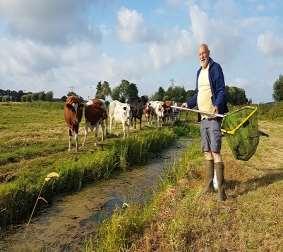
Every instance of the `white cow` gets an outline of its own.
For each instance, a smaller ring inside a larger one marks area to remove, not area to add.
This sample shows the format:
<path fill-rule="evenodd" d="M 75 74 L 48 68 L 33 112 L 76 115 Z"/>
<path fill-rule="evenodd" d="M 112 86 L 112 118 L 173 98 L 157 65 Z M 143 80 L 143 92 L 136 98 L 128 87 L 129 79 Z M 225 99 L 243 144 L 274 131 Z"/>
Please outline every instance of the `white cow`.
<path fill-rule="evenodd" d="M 162 126 L 162 123 L 164 115 L 164 111 L 163 102 L 161 101 L 150 101 L 151 106 L 153 109 L 156 117 L 157 125 L 158 127 Z"/>
<path fill-rule="evenodd" d="M 115 100 L 111 102 L 109 106 L 109 118 L 110 122 L 109 123 L 110 129 L 109 129 L 111 134 L 112 132 L 112 126 L 113 120 L 116 122 L 120 122 L 122 123 L 123 131 L 123 135 L 125 139 L 126 135 L 127 134 L 127 136 L 129 132 L 130 120 L 130 105 L 125 103 L 122 103 L 116 100 Z M 127 128 L 127 132 L 126 131 L 126 126 Z"/>
<path fill-rule="evenodd" d="M 172 108 L 172 118 L 173 122 L 179 120 L 180 118 L 180 109 L 174 108 Z M 177 102 L 173 102 L 173 106 L 177 106 L 178 108 L 178 103 Z"/>

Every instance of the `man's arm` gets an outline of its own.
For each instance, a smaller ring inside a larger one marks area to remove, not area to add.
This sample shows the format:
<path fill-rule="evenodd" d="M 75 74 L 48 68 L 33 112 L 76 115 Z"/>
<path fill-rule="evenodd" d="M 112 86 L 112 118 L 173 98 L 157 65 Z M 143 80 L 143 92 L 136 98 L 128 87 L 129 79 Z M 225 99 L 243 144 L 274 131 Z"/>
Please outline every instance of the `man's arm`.
<path fill-rule="evenodd" d="M 187 107 L 190 108 L 194 108 L 197 104 L 197 90 L 196 93 L 189 99 L 188 99 L 187 103 Z"/>
<path fill-rule="evenodd" d="M 219 109 L 220 106 L 223 105 L 225 96 L 225 84 L 224 77 L 222 69 L 220 65 L 218 65 L 217 72 L 218 70 L 217 75 L 215 89 L 215 100 L 214 105 Z"/>

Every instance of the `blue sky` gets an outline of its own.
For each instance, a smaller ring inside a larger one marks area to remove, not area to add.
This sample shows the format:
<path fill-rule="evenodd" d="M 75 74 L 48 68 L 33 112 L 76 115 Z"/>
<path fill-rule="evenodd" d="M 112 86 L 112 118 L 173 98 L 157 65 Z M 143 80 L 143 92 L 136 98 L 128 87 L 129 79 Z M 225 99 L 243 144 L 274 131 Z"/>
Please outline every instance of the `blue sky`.
<path fill-rule="evenodd" d="M 155 1 L 85 0 L 44 0 L 0 0 L 0 88 L 32 91 L 53 90 L 57 97 L 64 95 L 72 85 L 75 91 L 84 97 L 93 96 L 96 84 L 99 80 L 108 80 L 113 87 L 119 84 L 122 78 L 137 84 L 141 94 L 152 95 L 160 86 L 168 87 L 171 79 L 175 79 L 175 84 L 183 86 L 187 89 L 195 89 L 195 73 L 199 66 L 197 51 L 199 43 L 207 43 L 211 51 L 211 57 L 222 65 L 225 77 L 226 84 L 244 88 L 249 98 L 256 102 L 272 101 L 272 87 L 274 82 L 283 72 L 283 1 L 237 0 L 159 0 Z"/>

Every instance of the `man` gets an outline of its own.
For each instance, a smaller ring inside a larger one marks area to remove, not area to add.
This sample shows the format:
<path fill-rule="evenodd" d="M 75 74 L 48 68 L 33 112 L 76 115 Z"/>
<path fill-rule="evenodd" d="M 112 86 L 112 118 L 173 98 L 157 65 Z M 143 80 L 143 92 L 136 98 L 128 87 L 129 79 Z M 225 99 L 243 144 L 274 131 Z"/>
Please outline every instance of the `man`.
<path fill-rule="evenodd" d="M 224 77 L 221 66 L 209 57 L 210 53 L 208 46 L 205 43 L 199 46 L 199 57 L 201 68 L 197 71 L 196 88 L 196 93 L 192 98 L 188 100 L 187 105 L 190 109 L 198 105 L 198 110 L 214 114 L 218 113 L 222 114 L 228 112 L 225 96 L 225 86 Z M 214 191 L 213 184 L 214 169 L 216 170 L 216 174 L 218 186 L 218 198 L 222 201 L 226 200 L 227 198 L 224 188 L 224 165 L 220 154 L 221 146 L 221 119 L 213 116 L 202 114 L 201 117 L 201 138 L 202 150 L 204 153 L 207 168 L 206 171 L 206 175 L 204 191 L 206 193 Z"/>

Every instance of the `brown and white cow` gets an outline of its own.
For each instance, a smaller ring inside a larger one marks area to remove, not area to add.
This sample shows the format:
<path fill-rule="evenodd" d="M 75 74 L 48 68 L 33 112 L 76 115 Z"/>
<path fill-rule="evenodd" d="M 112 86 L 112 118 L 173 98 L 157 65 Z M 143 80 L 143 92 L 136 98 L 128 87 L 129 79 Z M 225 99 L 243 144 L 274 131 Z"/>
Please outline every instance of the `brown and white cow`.
<path fill-rule="evenodd" d="M 79 124 L 81 121 L 83 113 L 83 105 L 80 100 L 77 96 L 68 96 L 66 100 L 64 107 L 64 115 L 65 121 L 68 127 L 69 143 L 69 147 L 68 149 L 70 152 L 71 148 L 71 139 L 73 136 L 75 140 L 76 150 L 77 152 L 78 150 L 78 140 Z"/>
<path fill-rule="evenodd" d="M 164 113 L 163 120 L 165 122 L 171 122 L 173 121 L 172 118 L 173 111 L 171 105 L 172 107 L 173 103 L 172 101 L 164 101 L 163 105 L 162 105 L 164 109 Z"/>
<path fill-rule="evenodd" d="M 97 139 L 99 127 L 101 124 L 102 132 L 102 140 L 103 142 L 106 135 L 106 124 L 105 126 L 107 119 L 107 110 L 105 102 L 103 100 L 95 98 L 88 101 L 85 106 L 85 134 L 83 144 L 84 147 L 89 128 L 92 132 L 95 127 L 95 135 L 96 139 L 95 146 L 97 145 Z"/>
<path fill-rule="evenodd" d="M 155 116 L 155 112 L 153 107 L 152 106 L 150 102 L 147 102 L 146 104 L 143 113 L 144 111 L 145 118 L 149 126 L 150 124 L 151 126 L 154 116 Z"/>

